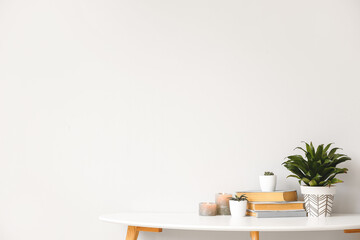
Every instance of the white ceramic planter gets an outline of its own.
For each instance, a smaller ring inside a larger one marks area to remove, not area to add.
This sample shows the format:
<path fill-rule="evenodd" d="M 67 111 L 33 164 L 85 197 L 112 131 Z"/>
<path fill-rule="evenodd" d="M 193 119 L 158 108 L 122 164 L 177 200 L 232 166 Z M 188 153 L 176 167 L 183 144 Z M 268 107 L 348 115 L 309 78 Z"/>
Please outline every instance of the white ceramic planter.
<path fill-rule="evenodd" d="M 259 176 L 260 185 L 262 192 L 271 192 L 275 191 L 276 187 L 276 175 L 267 175 L 269 176 L 262 175 L 264 176 Z"/>
<path fill-rule="evenodd" d="M 335 186 L 327 187 L 329 186 L 321 187 L 301 186 L 301 191 L 304 196 L 305 204 L 305 208 L 307 212 L 309 217 L 327 217 L 331 216 L 334 198 L 334 196 L 336 192 L 336 188 Z"/>
<path fill-rule="evenodd" d="M 230 211 L 232 216 L 237 217 L 245 217 L 246 215 L 247 205 L 248 201 L 237 201 L 231 200 L 229 201 L 230 207 Z"/>

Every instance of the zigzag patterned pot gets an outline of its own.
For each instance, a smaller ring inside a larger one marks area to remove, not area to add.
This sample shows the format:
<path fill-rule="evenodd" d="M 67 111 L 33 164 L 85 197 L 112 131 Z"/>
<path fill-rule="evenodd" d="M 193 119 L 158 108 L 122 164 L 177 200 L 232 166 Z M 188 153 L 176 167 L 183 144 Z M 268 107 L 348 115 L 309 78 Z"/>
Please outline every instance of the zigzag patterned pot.
<path fill-rule="evenodd" d="M 334 196 L 336 192 L 336 188 L 335 186 L 327 187 L 329 186 L 323 187 L 319 187 L 301 186 L 301 191 L 304 196 L 305 204 L 305 208 L 307 212 L 309 217 L 327 217 L 331 216 L 333 203 L 334 199 Z"/>

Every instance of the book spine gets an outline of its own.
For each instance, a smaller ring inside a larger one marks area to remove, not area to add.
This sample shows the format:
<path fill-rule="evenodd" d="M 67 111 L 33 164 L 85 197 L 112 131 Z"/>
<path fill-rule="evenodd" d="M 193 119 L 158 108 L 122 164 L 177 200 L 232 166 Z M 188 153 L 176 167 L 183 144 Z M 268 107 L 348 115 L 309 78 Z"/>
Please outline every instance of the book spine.
<path fill-rule="evenodd" d="M 243 194 L 246 194 L 248 198 L 248 201 L 254 202 L 263 201 L 277 201 L 275 202 L 282 201 L 297 201 L 297 192 L 295 191 L 290 191 L 288 192 L 242 192 L 237 192 L 236 194 L 239 196 Z"/>
<path fill-rule="evenodd" d="M 287 211 L 279 212 L 275 211 L 273 212 L 255 212 L 256 216 L 256 217 L 261 218 L 271 218 L 288 217 L 306 217 L 306 211 Z"/>

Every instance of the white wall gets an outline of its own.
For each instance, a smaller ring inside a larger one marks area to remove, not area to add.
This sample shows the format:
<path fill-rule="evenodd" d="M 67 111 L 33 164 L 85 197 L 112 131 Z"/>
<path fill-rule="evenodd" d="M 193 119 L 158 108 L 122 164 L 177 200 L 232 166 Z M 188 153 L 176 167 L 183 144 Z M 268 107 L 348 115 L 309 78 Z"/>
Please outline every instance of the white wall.
<path fill-rule="evenodd" d="M 124 227 L 100 222 L 97 218 L 100 214 L 119 211 L 196 211 L 198 202 L 212 200 L 215 193 L 220 191 L 231 192 L 245 188 L 258 188 L 258 174 L 270 169 L 278 174 L 280 188 L 299 188 L 295 180 L 284 178 L 289 173 L 280 164 L 302 140 L 326 143 L 333 141 L 355 160 L 346 164 L 351 170 L 339 187 L 336 202 L 336 212 L 360 212 L 359 174 L 360 96 L 360 2 L 355 0 L 306 0 L 300 1 L 278 0 L 236 0 L 218 1 L 196 0 L 167 1 L 63 0 L 53 1 L 0 0 L 0 239 L 9 240 L 98 240 L 125 239 Z M 219 233 L 168 231 L 161 234 L 144 233 L 140 239 L 220 239 L 229 238 L 248 239 L 248 233 Z M 355 239 L 356 235 L 345 236 L 341 231 L 333 233 L 263 233 L 264 239 L 344 239 Z"/>

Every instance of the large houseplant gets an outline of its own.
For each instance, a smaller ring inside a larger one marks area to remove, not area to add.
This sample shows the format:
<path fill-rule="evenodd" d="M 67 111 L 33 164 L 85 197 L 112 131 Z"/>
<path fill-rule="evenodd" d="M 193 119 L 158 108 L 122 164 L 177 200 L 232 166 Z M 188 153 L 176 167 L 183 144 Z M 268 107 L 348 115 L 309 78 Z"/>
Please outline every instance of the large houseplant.
<path fill-rule="evenodd" d="M 342 163 L 352 159 L 344 154 L 335 153 L 341 148 L 334 148 L 330 149 L 332 143 L 325 146 L 322 144 L 315 148 L 312 143 L 309 144 L 305 142 L 306 149 L 299 147 L 295 148 L 304 152 L 305 158 L 301 155 L 294 155 L 288 156 L 286 161 L 282 164 L 294 174 L 287 176 L 289 177 L 293 177 L 298 179 L 300 184 L 305 184 L 301 187 L 301 191 L 304 195 L 305 203 L 305 207 L 308 213 L 308 216 L 315 217 L 326 217 L 331 215 L 332 207 L 336 188 L 334 184 L 344 182 L 336 177 L 339 174 L 347 173 L 348 169 L 346 168 L 338 168 L 337 166 Z"/>

